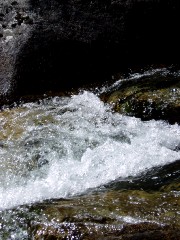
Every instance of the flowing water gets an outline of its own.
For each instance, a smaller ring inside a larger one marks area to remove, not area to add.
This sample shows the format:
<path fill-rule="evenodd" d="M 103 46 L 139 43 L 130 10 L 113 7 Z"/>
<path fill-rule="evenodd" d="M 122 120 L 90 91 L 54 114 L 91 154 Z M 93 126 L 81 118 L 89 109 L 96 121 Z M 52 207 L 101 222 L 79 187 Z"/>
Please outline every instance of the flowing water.
<path fill-rule="evenodd" d="M 0 235 L 4 239 L 25 239 L 26 234 L 22 231 L 20 236 L 16 233 L 19 231 L 16 224 L 12 231 L 13 219 L 13 209 L 26 204 L 26 205 L 49 199 L 53 199 L 68 198 L 88 193 L 91 189 L 96 189 L 120 178 L 125 179 L 129 177 L 133 178 L 140 175 L 157 166 L 162 166 L 174 162 L 180 158 L 180 152 L 176 150 L 180 143 L 180 126 L 176 124 L 170 126 L 167 122 L 153 120 L 144 122 L 137 118 L 125 116 L 113 112 L 111 106 L 102 102 L 96 93 L 89 91 L 83 91 L 78 94 L 67 97 L 55 97 L 43 100 L 33 103 L 25 103 L 15 108 L 10 109 L 6 109 L 0 113 L 0 209 L 1 213 L 8 212 L 8 215 L 4 215 L 1 220 L 0 229 L 7 223 L 11 225 L 11 235 Z M 99 91 L 106 91 L 103 88 Z M 26 212 L 25 207 L 22 211 Z"/>

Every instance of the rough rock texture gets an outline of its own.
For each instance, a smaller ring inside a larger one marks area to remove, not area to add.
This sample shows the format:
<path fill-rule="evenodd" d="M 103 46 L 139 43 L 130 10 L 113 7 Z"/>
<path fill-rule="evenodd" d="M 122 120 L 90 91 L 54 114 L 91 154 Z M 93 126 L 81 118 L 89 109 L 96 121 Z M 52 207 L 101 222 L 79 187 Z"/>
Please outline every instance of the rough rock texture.
<path fill-rule="evenodd" d="M 24 0 L 18 1 L 7 0 L 5 1 L 1 1 L 0 6 L 0 102 L 3 103 L 8 102 L 10 96 L 11 96 L 15 89 L 16 84 L 16 80 L 18 72 L 16 65 L 18 61 L 18 57 L 21 53 L 23 56 L 23 47 L 28 41 L 30 34 L 32 28 L 31 27 L 27 20 L 29 17 L 29 1 Z"/>
<path fill-rule="evenodd" d="M 1 101 L 7 97 L 14 95 L 22 95 L 43 92 L 47 90 L 60 90 L 82 85 L 94 81 L 101 81 L 109 79 L 113 73 L 120 70 L 124 66 L 132 64 L 165 62 L 172 63 L 180 54 L 180 50 L 179 46 L 180 38 L 178 32 L 180 17 L 179 13 L 180 7 L 179 1 L 167 0 L 136 0 L 51 0 L 5 0 L 0 3 L 0 91 Z"/>
<path fill-rule="evenodd" d="M 38 204 L 33 206 L 31 211 L 37 208 L 43 217 L 34 221 L 30 221 L 29 228 L 29 234 L 34 239 L 94 239 L 144 239 L 162 239 L 171 240 L 179 239 L 180 234 L 179 227 L 179 216 L 177 212 L 180 203 L 178 200 L 178 196 L 173 195 L 173 192 L 152 192 L 148 193 L 141 190 L 137 191 L 133 191 L 111 191 L 78 197 L 74 199 L 54 201 L 45 203 Z M 164 202 L 163 199 L 166 195 L 166 199 Z"/>
<path fill-rule="evenodd" d="M 130 224 L 122 228 L 123 230 L 117 229 L 113 226 L 103 226 L 105 227 L 100 226 L 96 227 L 92 225 L 88 227 L 88 224 L 71 224 L 67 223 L 54 226 L 46 224 L 47 225 L 38 225 L 34 226 L 33 233 L 33 239 L 38 240 L 44 239 L 45 240 L 52 240 L 50 239 L 57 240 L 73 239 L 90 240 L 149 240 L 153 239 L 176 240 L 180 237 L 180 233 L 179 229 L 168 227 L 170 226 L 164 227 L 157 224 L 145 222 L 138 224 Z"/>
<path fill-rule="evenodd" d="M 138 77 L 135 75 L 129 78 L 125 79 L 120 79 L 115 89 L 110 89 L 110 91 L 102 94 L 101 98 L 106 102 L 112 104 L 114 110 L 120 113 L 141 118 L 143 120 L 149 120 L 153 119 L 158 120 L 165 120 L 172 124 L 176 123 L 180 123 L 180 71 L 173 71 L 173 69 L 168 70 L 164 70 L 156 69 L 157 70 L 146 72 Z"/>

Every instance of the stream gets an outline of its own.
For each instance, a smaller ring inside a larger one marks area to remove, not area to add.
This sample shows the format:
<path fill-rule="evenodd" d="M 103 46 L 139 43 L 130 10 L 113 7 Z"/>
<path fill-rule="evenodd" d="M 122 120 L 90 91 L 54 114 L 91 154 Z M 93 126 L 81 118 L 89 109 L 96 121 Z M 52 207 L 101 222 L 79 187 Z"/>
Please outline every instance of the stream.
<path fill-rule="evenodd" d="M 113 208 L 104 214 L 108 220 L 112 217 L 116 224 L 116 232 L 123 223 L 138 223 L 146 221 L 153 223 L 173 224 L 179 228 L 180 212 L 180 192 L 178 188 L 180 168 L 179 160 L 180 156 L 180 126 L 176 124 L 171 125 L 164 121 L 158 120 L 143 121 L 139 118 L 126 116 L 113 111 L 112 105 L 102 102 L 99 95 L 111 87 L 104 87 L 97 90 L 82 90 L 77 94 L 69 96 L 59 96 L 46 98 L 36 102 L 23 103 L 13 108 L 5 108 L 0 113 L 0 239 L 4 240 L 33 239 L 51 239 L 43 237 L 34 230 L 37 225 L 41 223 L 47 226 L 47 222 L 53 228 L 60 220 L 62 224 L 69 221 L 74 224 L 78 220 L 71 220 L 76 218 L 83 219 L 83 212 L 87 211 L 93 216 L 103 212 L 108 206 Z M 57 221 L 48 218 L 51 214 L 47 207 L 50 203 L 50 209 L 60 203 L 61 212 L 69 211 L 68 204 L 74 209 L 73 218 L 69 220 L 63 218 Z M 54 239 L 86 239 L 79 235 L 73 235 L 69 233 L 63 238 L 51 238 Z M 133 207 L 144 206 L 144 210 L 138 210 Z M 101 233 L 105 226 L 101 220 Z M 107 229 L 113 223 L 109 220 L 110 225 L 106 222 Z M 76 208 L 81 208 L 80 213 Z M 68 229 L 74 228 L 73 224 Z M 160 214 L 162 209 L 164 215 Z M 169 185 L 173 183 L 173 188 Z M 126 205 L 126 210 L 122 207 Z"/>

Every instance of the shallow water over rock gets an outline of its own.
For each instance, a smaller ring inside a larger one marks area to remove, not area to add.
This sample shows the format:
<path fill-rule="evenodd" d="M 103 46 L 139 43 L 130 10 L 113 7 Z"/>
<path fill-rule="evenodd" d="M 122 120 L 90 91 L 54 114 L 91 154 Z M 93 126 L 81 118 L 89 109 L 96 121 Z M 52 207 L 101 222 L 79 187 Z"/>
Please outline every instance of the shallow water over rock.
<path fill-rule="evenodd" d="M 179 233 L 180 208 L 179 193 L 180 126 L 177 124 L 171 125 L 163 121 L 143 121 L 139 118 L 127 116 L 114 112 L 112 105 L 101 101 L 99 96 L 118 86 L 121 81 L 111 85 L 90 91 L 83 91 L 71 96 L 55 97 L 43 99 L 38 102 L 23 103 L 11 109 L 7 108 L 0 112 L 1 129 L 0 134 L 0 216 L 1 220 L 0 231 L 0 238 L 5 239 L 105 239 L 133 239 L 134 234 L 142 234 L 135 236 L 142 240 L 148 231 L 151 237 L 161 236 L 165 239 L 174 239 L 167 237 L 172 236 L 176 237 Z M 153 76 L 154 72 L 148 74 Z"/>

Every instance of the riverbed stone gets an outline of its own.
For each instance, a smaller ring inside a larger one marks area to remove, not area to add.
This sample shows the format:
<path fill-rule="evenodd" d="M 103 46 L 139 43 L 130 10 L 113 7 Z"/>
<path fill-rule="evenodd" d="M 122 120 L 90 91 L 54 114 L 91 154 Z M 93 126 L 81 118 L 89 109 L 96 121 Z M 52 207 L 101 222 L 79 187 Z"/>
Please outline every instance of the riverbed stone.
<path fill-rule="evenodd" d="M 143 176 L 139 175 L 139 183 L 144 178 L 156 178 L 156 174 L 167 176 L 168 174 L 172 181 L 165 181 L 163 176 L 161 182 L 165 184 L 159 188 L 149 187 L 143 189 L 143 185 L 136 186 L 138 176 L 133 179 L 129 179 L 131 182 L 131 187 L 126 188 L 125 185 L 118 189 L 111 186 L 108 188 L 101 187 L 98 189 L 92 189 L 80 195 L 63 199 L 51 199 L 36 203 L 32 203 L 29 205 L 20 206 L 5 210 L 0 212 L 0 219 L 2 223 L 0 230 L 0 236 L 3 239 L 10 239 L 13 233 L 22 232 L 28 239 L 44 240 L 55 239 L 99 239 L 109 239 L 107 240 L 116 239 L 130 240 L 139 239 L 156 239 L 175 240 L 180 238 L 180 218 L 179 211 L 180 207 L 179 188 L 178 162 L 175 162 L 165 168 L 160 166 L 154 171 L 148 172 Z M 119 184 L 123 183 L 119 179 Z"/>
<path fill-rule="evenodd" d="M 169 175 L 168 168 L 158 168 L 150 173 L 148 171 L 143 177 L 139 176 L 139 183 L 144 178 L 155 178 L 156 174 L 163 175 L 166 177 L 171 175 L 171 181 L 166 181 L 162 178 L 164 185 L 158 188 L 148 188 L 148 183 L 144 191 L 142 186 L 137 184 L 137 179 L 130 179 L 131 187 L 127 188 L 127 185 L 122 185 L 122 188 L 116 189 L 111 186 L 108 188 L 94 191 L 71 198 L 67 199 L 54 199 L 35 204 L 30 207 L 30 212 L 38 212 L 38 217 L 36 221 L 30 221 L 29 226 L 29 233 L 35 240 L 44 239 L 65 239 L 69 238 L 82 239 L 133 239 L 170 239 L 174 240 L 180 238 L 180 221 L 179 210 L 180 206 L 179 193 L 179 185 L 178 176 L 174 178 L 178 162 L 169 165 Z M 124 182 L 119 181 L 119 185 Z"/>
<path fill-rule="evenodd" d="M 157 192 L 148 193 L 140 190 L 135 191 L 129 190 L 131 191 L 107 191 L 104 193 L 94 193 L 96 194 L 82 196 L 67 200 L 52 200 L 52 202 L 39 204 L 33 208 L 41 209 L 42 219 L 37 221 L 30 222 L 30 232 L 34 239 L 65 239 L 69 238 L 82 239 L 161 239 L 178 239 L 180 235 L 179 226 L 179 220 L 178 210 L 180 202 L 177 195 L 170 191 L 165 193 Z M 163 200 L 166 195 L 165 201 Z"/>
<path fill-rule="evenodd" d="M 89 83 L 111 79 L 112 74 L 129 65 L 145 63 L 174 62 L 180 54 L 180 50 L 179 46 L 180 38 L 178 32 L 180 16 L 179 11 L 180 7 L 178 1 L 166 1 L 162 0 L 158 1 L 108 0 L 95 0 L 91 1 L 75 0 L 68 0 L 64 1 L 50 0 L 39 1 L 29 0 L 5 0 L 0 3 L 0 79 L 0 97 L 1 105 L 22 95 L 31 94 L 52 90 L 65 89 L 83 85 Z"/>
<path fill-rule="evenodd" d="M 70 230 L 71 225 L 63 225 L 61 229 L 50 227 L 44 226 L 43 229 L 40 225 L 35 235 L 33 235 L 33 239 L 38 240 L 42 239 L 47 240 L 57 240 L 70 239 L 97 240 L 113 240 L 117 239 L 124 240 L 149 240 L 154 239 L 175 240 L 179 238 L 180 234 L 179 230 L 174 228 L 166 227 L 161 227 L 156 224 L 143 223 L 141 224 L 134 224 L 124 227 L 126 229 L 122 229 L 122 231 L 117 232 L 117 230 L 106 227 L 107 228 L 99 228 L 97 231 L 96 227 L 89 229 L 89 226 L 78 225 L 76 226 L 72 225 L 73 229 L 74 230 Z"/>
<path fill-rule="evenodd" d="M 136 190 L 141 189 L 147 192 L 158 191 L 162 192 L 165 191 L 179 191 L 180 189 L 179 179 L 180 173 L 180 160 L 177 160 L 164 166 L 153 167 L 153 168 L 143 173 L 139 176 L 131 177 L 126 178 L 128 179 L 117 179 L 103 186 L 107 189 L 120 190 L 126 189 L 127 190 L 131 189 L 132 190 Z"/>
<path fill-rule="evenodd" d="M 106 102 L 111 104 L 114 110 L 125 115 L 138 117 L 144 120 L 149 120 L 153 119 L 158 120 L 165 120 L 172 124 L 176 123 L 180 124 L 180 77 L 179 72 L 164 71 L 151 72 L 150 76 L 145 75 L 137 79 L 135 78 L 129 80 L 128 77 L 125 81 L 121 80 L 119 85 L 113 90 L 106 93 L 102 94 L 101 98 Z"/>

